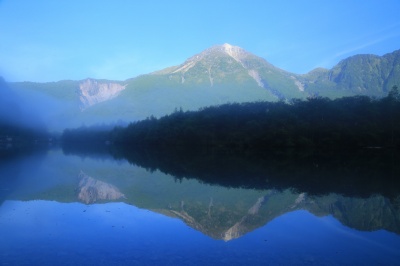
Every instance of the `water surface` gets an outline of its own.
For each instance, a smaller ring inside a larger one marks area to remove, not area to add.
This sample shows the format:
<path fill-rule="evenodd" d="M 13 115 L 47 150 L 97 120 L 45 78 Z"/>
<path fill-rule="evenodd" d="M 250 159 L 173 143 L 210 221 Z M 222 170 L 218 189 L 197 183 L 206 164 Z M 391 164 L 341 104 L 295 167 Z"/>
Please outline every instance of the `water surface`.
<path fill-rule="evenodd" d="M 179 161 L 176 156 L 160 157 L 151 154 L 146 157 L 111 155 L 106 153 L 86 154 L 66 152 L 56 148 L 37 151 L 3 153 L 0 165 L 0 260 L 3 265 L 178 265 L 242 265 L 311 264 L 320 265 L 343 264 L 386 264 L 397 265 L 400 258 L 400 202 L 396 189 L 392 188 L 397 176 L 397 167 L 389 164 L 366 169 L 373 175 L 364 176 L 364 182 L 357 187 L 360 172 L 356 165 L 368 165 L 362 162 L 347 162 L 351 167 L 341 169 L 339 173 L 346 174 L 346 187 L 328 185 L 334 181 L 326 179 L 326 187 L 310 186 L 317 177 L 324 178 L 325 173 L 338 173 L 327 165 L 339 166 L 343 163 L 315 160 L 312 168 L 304 167 L 306 160 L 297 157 L 288 161 L 278 157 L 271 163 L 235 158 L 216 159 L 216 155 L 201 159 L 190 155 Z M 379 178 L 379 170 L 393 167 L 381 172 L 387 175 Z M 310 179 L 298 179 L 306 174 L 314 176 Z M 204 171 L 199 171 L 199 165 L 205 164 Z M 380 157 L 373 157 L 374 162 L 381 162 Z M 387 189 L 379 180 L 389 184 Z M 212 161 L 221 167 L 212 167 Z M 243 176 L 242 181 L 238 182 L 239 175 Z M 232 184 L 226 176 L 232 176 Z M 345 182 L 339 176 L 337 182 Z M 292 182 L 293 186 L 285 185 Z"/>

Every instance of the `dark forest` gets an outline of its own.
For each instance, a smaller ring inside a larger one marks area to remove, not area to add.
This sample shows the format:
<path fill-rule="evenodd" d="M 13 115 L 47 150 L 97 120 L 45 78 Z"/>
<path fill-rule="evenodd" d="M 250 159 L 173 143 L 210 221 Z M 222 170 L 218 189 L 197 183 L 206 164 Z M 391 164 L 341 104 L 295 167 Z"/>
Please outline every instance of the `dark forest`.
<path fill-rule="evenodd" d="M 321 148 L 325 149 L 399 147 L 400 143 L 400 98 L 397 86 L 392 88 L 387 97 L 376 99 L 365 96 L 346 97 L 332 100 L 328 98 L 315 97 L 304 100 L 297 100 L 274 102 L 235 103 L 205 108 L 198 111 L 187 111 L 177 110 L 171 114 L 160 118 L 150 117 L 145 120 L 132 123 L 125 127 L 116 127 L 111 130 L 106 127 L 84 127 L 72 130 L 68 129 L 63 132 L 62 141 L 68 143 L 78 142 L 85 143 L 94 143 L 105 142 L 126 148 L 138 146 L 157 147 L 170 147 L 177 146 L 192 147 L 196 146 L 238 150 L 260 150 L 282 148 Z"/>

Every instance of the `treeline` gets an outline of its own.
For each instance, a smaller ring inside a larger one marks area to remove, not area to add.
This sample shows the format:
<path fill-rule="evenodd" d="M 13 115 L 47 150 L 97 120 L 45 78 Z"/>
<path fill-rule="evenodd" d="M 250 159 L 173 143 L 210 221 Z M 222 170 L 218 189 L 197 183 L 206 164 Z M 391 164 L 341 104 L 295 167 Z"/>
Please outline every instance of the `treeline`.
<path fill-rule="evenodd" d="M 76 129 L 66 129 L 64 130 L 61 138 L 63 143 L 74 144 L 78 144 L 82 147 L 87 146 L 95 146 L 99 143 L 105 143 L 110 141 L 111 135 L 112 130 L 113 131 L 114 127 L 105 125 L 97 125 L 88 127 L 86 125 Z"/>
<path fill-rule="evenodd" d="M 228 154 L 217 151 L 188 150 L 176 149 L 160 150 L 148 149 L 144 150 L 125 151 L 122 157 L 134 164 L 150 170 L 159 170 L 178 179 L 196 179 L 208 184 L 225 186 L 258 189 L 275 189 L 282 190 L 290 188 L 298 193 L 305 192 L 311 195 L 326 195 L 330 193 L 336 193 L 348 196 L 367 197 L 376 194 L 383 195 L 392 200 L 399 197 L 400 187 L 399 172 L 400 174 L 399 153 L 386 150 L 371 150 L 365 151 L 355 150 L 347 152 L 316 152 L 308 151 L 292 152 L 288 151 L 282 152 L 237 153 L 233 152 Z"/>
<path fill-rule="evenodd" d="M 52 136 L 43 129 L 25 127 L 17 125 L 14 125 L 0 121 L 0 148 L 7 145 L 12 143 L 15 144 L 28 144 L 30 143 L 48 141 Z"/>
<path fill-rule="evenodd" d="M 395 202 L 400 209 L 400 163 L 400 153 L 392 149 L 331 151 L 303 150 L 279 150 L 255 152 L 230 151 L 215 149 L 184 147 L 177 147 L 173 149 L 150 149 L 146 147 L 137 147 L 133 149 L 126 149 L 122 147 L 94 145 L 83 149 L 81 145 L 63 145 L 63 153 L 99 159 L 107 159 L 126 160 L 130 163 L 150 171 L 160 171 L 170 176 L 179 182 L 185 179 L 195 179 L 207 184 L 236 188 L 257 189 L 275 189 L 280 190 L 291 189 L 299 193 L 305 192 L 310 195 L 324 195 L 335 193 L 353 197 L 369 197 L 373 195 L 382 195 Z"/>
<path fill-rule="evenodd" d="M 281 102 L 259 102 L 253 103 L 231 104 L 205 108 L 197 112 L 187 112 L 179 111 L 159 119 L 153 118 L 131 124 L 125 128 L 115 128 L 110 137 L 115 144 L 132 145 L 169 146 L 217 146 L 242 149 L 276 148 L 281 147 L 359 147 L 398 146 L 400 142 L 400 103 L 398 94 L 391 94 L 387 97 L 379 100 L 372 99 L 365 96 L 349 97 L 333 100 L 326 98 L 313 98 L 305 101 L 295 100 L 289 103 Z"/>
<path fill-rule="evenodd" d="M 135 146 L 169 147 L 178 146 L 192 147 L 197 146 L 244 150 L 248 149 L 299 148 L 307 147 L 328 148 L 384 147 L 400 147 L 400 99 L 397 87 L 394 87 L 387 97 L 380 99 L 373 99 L 366 96 L 347 97 L 333 100 L 326 98 L 312 98 L 305 100 L 293 100 L 289 103 L 283 102 L 270 102 L 236 103 L 204 108 L 199 111 L 185 111 L 180 110 L 158 119 L 151 117 L 145 120 L 133 123 L 126 127 L 117 127 L 110 131 L 93 131 L 89 129 L 69 130 L 64 132 L 63 137 L 65 141 L 77 140 L 108 141 L 124 147 Z"/>

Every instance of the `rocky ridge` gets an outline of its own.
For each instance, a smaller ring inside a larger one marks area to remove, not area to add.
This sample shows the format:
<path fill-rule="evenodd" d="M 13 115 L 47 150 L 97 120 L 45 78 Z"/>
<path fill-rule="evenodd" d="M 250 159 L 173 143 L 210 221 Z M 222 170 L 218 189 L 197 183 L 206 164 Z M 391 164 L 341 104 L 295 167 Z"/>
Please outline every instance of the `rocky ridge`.
<path fill-rule="evenodd" d="M 78 92 L 79 96 L 79 99 L 81 103 L 81 110 L 85 109 L 96 104 L 109 100 L 118 96 L 120 92 L 126 88 L 126 85 L 122 85 L 118 83 L 108 82 L 102 82 L 97 80 L 91 79 L 87 79 L 79 83 L 79 88 Z"/>
<path fill-rule="evenodd" d="M 40 115 L 51 130 L 64 130 L 65 128 L 104 123 L 115 123 L 119 120 L 129 122 L 145 119 L 150 116 L 159 117 L 169 114 L 178 109 L 193 111 L 209 106 L 231 103 L 266 101 L 289 101 L 293 99 L 306 99 L 310 97 L 322 97 L 335 98 L 360 95 L 384 97 L 393 86 L 400 86 L 400 50 L 382 56 L 364 55 L 353 56 L 343 60 L 331 69 L 316 69 L 306 74 L 291 73 L 274 66 L 265 60 L 237 46 L 225 44 L 211 47 L 191 57 L 181 64 L 123 81 L 115 81 L 88 79 L 79 81 L 67 80 L 47 83 L 19 82 L 9 84 L 19 97 L 29 103 L 28 109 L 40 111 Z"/>
<path fill-rule="evenodd" d="M 242 68 L 247 71 L 247 74 L 256 82 L 259 87 L 266 88 L 259 73 L 258 69 L 264 65 L 269 65 L 266 61 L 255 65 L 251 63 L 255 56 L 240 47 L 231 45 L 227 43 L 221 45 L 217 45 L 205 50 L 202 52 L 193 56 L 187 60 L 182 64 L 176 67 L 169 71 L 169 74 L 181 73 L 181 82 L 184 83 L 186 79 L 185 78 L 185 73 L 187 72 L 198 64 L 203 64 L 207 71 L 210 86 L 214 86 L 214 78 L 215 74 L 219 71 L 218 65 L 216 64 L 215 59 L 219 57 L 227 57 L 234 60 L 228 60 L 228 63 L 233 64 L 231 63 L 235 62 L 239 63 Z"/>

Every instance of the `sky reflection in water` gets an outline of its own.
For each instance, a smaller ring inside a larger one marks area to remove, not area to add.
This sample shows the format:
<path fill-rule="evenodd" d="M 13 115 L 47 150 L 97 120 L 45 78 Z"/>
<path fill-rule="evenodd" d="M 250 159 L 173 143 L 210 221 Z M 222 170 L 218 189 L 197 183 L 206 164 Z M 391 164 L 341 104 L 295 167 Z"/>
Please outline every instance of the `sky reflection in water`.
<path fill-rule="evenodd" d="M 231 265 L 274 263 L 325 263 L 343 264 L 341 263 L 374 264 L 386 263 L 396 264 L 400 258 L 398 251 L 400 247 L 400 240 L 397 235 L 382 230 L 374 232 L 362 232 L 345 227 L 330 216 L 318 218 L 306 211 L 294 211 L 277 218 L 266 225 L 240 238 L 230 241 L 214 240 L 189 227 L 179 220 L 122 203 L 114 203 L 87 205 L 79 203 L 60 203 L 49 201 L 5 201 L 0 210 L 1 257 L 3 262 L 11 265 L 28 263 L 87 264 L 100 264 L 110 262 L 116 265 L 135 263 L 184 264 L 190 263 L 197 265 L 225 263 Z"/>
<path fill-rule="evenodd" d="M 27 168 L 18 173 L 18 181 L 8 197 L 0 206 L 0 261 L 5 265 L 154 265 L 205 265 L 326 264 L 397 264 L 400 259 L 400 238 L 398 234 L 382 230 L 369 232 L 349 228 L 330 215 L 319 213 L 319 217 L 292 203 L 303 197 L 286 192 L 255 191 L 206 185 L 194 180 L 174 181 L 172 177 L 156 171 L 152 173 L 127 163 L 105 160 L 82 159 L 57 152 L 50 152 L 44 156 L 43 163 L 36 164 L 36 173 Z M 125 194 L 136 187 L 135 193 L 120 202 L 84 204 L 78 202 L 77 193 L 79 172 L 83 170 L 122 189 Z M 238 232 L 243 234 L 225 242 L 216 232 L 225 233 L 238 224 Z M 206 211 L 209 206 L 210 195 L 214 195 L 214 212 L 218 219 L 207 219 Z M 52 189 L 61 185 L 66 187 L 63 198 L 54 198 Z M 260 216 L 248 214 L 260 199 L 262 194 L 263 205 L 257 209 Z M 181 198 L 185 199 L 185 206 L 176 206 Z M 167 202 L 172 202 L 172 207 L 161 209 Z M 285 200 L 289 201 L 288 205 L 275 206 Z M 174 213 L 187 216 L 171 217 Z M 28 163 L 19 164 L 33 166 L 32 161 Z M 107 178 L 114 172 L 117 177 Z M 67 198 L 69 192 L 75 199 Z M 247 204 L 246 197 L 253 197 Z M 129 172 L 128 178 L 121 174 Z M 114 170 L 104 175 L 107 169 Z M 196 190 L 201 195 L 194 195 Z"/>

